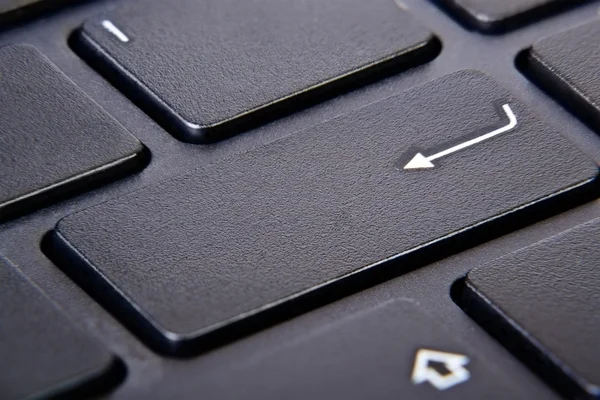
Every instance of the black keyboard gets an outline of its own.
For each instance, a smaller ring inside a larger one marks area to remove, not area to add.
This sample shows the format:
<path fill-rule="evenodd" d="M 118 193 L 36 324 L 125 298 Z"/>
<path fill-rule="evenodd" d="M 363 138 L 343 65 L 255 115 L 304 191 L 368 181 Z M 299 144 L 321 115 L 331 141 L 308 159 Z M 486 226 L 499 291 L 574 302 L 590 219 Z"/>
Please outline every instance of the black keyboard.
<path fill-rule="evenodd" d="M 93 398 L 120 399 L 600 399 L 600 179 L 600 31 L 599 2 L 555 0 L 144 0 L 34 1 L 0 0 L 0 399 Z"/>

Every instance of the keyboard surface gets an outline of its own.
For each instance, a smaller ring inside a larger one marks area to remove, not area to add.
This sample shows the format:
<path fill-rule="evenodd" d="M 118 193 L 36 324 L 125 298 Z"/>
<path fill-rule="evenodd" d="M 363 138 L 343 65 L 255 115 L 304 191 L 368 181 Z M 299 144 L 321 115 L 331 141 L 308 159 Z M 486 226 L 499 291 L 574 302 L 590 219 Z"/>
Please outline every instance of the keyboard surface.
<path fill-rule="evenodd" d="M 596 365 L 599 356 L 597 333 L 600 328 L 598 318 L 592 317 L 600 306 L 598 257 L 595 240 L 599 227 L 599 219 L 536 244 L 473 270 L 467 275 L 467 283 L 462 300 L 464 309 L 476 318 L 483 318 L 482 322 L 503 341 L 516 353 L 569 397 L 592 398 L 600 396 L 600 375 Z"/>
<path fill-rule="evenodd" d="M 431 32 L 393 2 L 388 0 L 307 2 L 258 0 L 240 2 L 236 0 L 216 2 L 180 1 L 169 3 L 152 0 L 127 4 L 111 13 L 87 21 L 76 37 L 79 52 L 100 70 L 117 73 L 114 83 L 158 118 L 165 128 L 184 141 L 209 142 L 276 118 L 290 109 L 324 100 L 336 92 L 354 86 L 378 73 L 398 71 L 432 58 L 437 52 L 438 42 Z"/>
<path fill-rule="evenodd" d="M 142 164 L 143 150 L 141 143 L 87 97 L 65 76 L 54 68 L 44 56 L 32 47 L 18 45 L 5 47 L 0 50 L 0 75 L 2 79 L 0 102 L 9 106 L 3 114 L 0 123 L 3 145 L 0 151 L 0 164 L 3 168 L 3 178 L 0 184 L 0 220 L 7 219 L 49 204 L 57 198 L 66 197 L 80 190 L 92 187 L 103 180 L 113 179 L 137 168 Z"/>
<path fill-rule="evenodd" d="M 415 254 L 437 251 L 433 245 L 445 240 L 463 240 L 468 231 L 492 229 L 483 224 L 494 219 L 506 227 L 512 210 L 536 206 L 571 190 L 588 191 L 597 175 L 598 167 L 559 134 L 542 125 L 524 107 L 491 80 L 477 72 L 462 71 L 389 98 L 269 144 L 62 219 L 54 229 L 50 246 L 51 258 L 71 275 L 80 276 L 103 303 L 117 311 L 132 308 L 122 319 L 142 336 L 162 336 L 155 345 L 166 352 L 182 352 L 213 337 L 239 330 L 292 301 L 301 305 L 308 292 L 326 291 L 348 279 L 361 280 L 378 273 L 378 265 L 386 260 L 397 273 L 413 267 Z M 472 136 L 507 131 L 464 150 L 433 160 L 434 151 L 421 150 L 438 166 L 421 170 L 414 168 L 415 153 L 402 154 L 414 146 L 415 136 L 398 134 L 423 130 L 418 141 L 423 150 L 442 143 L 466 142 Z M 451 186 L 450 196 L 439 197 L 439 191 Z M 469 128 L 484 125 L 493 121 L 483 132 Z M 489 178 L 496 182 L 493 188 L 484 185 Z M 493 106 L 499 100 L 505 109 Z M 485 180 L 479 173 L 486 170 Z"/>
<path fill-rule="evenodd" d="M 598 397 L 598 306 L 594 240 L 600 209 L 597 175 L 600 152 L 597 23 L 600 1 L 389 0 L 253 1 L 174 0 L 0 1 L 0 98 L 3 108 L 0 133 L 0 283 L 11 290 L 0 293 L 0 348 L 10 355 L 11 375 L 0 372 L 0 398 L 94 397 L 111 399 L 266 398 L 550 399 Z"/>
<path fill-rule="evenodd" d="M 92 338 L 75 328 L 72 324 L 56 307 L 50 299 L 46 297 L 11 264 L 5 260 L 0 260 L 0 280 L 2 284 L 2 306 L 0 313 L 2 328 L 0 335 L 0 350 L 2 354 L 0 365 L 3 372 L 0 378 L 0 392 L 4 399 L 36 398 L 44 395 L 57 396 L 73 393 L 74 388 L 79 391 L 79 395 L 83 395 L 82 388 L 95 384 L 101 388 L 111 388 L 107 378 L 115 368 L 116 359 Z"/>

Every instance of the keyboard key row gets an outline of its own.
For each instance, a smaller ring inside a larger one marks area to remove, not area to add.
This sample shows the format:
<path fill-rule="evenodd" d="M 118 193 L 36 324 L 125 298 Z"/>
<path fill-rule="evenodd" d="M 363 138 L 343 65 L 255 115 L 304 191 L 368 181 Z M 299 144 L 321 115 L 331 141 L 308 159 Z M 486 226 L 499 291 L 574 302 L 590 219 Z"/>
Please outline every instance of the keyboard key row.
<path fill-rule="evenodd" d="M 234 3 L 224 2 L 206 12 L 207 3 L 179 1 L 175 7 L 151 1 L 141 14 L 135 2 L 106 16 L 87 22 L 79 37 L 106 68 L 123 70 L 139 90 L 150 90 L 140 97 L 156 104 L 169 104 L 169 110 L 153 115 L 159 119 L 168 114 L 170 120 L 181 119 L 175 115 L 195 115 L 193 125 L 229 127 L 225 136 L 237 132 L 229 122 L 246 118 L 256 122 L 261 103 L 267 110 L 276 103 L 296 101 L 321 81 L 325 87 L 352 75 L 352 82 L 362 73 L 372 74 L 381 65 L 402 60 L 421 60 L 419 53 L 434 46 L 435 37 L 395 4 L 387 11 L 390 2 L 382 2 L 364 12 L 362 2 L 353 2 L 338 22 L 338 14 L 326 12 L 338 5 L 331 1 L 314 8 L 305 3 L 289 20 L 297 20 L 297 25 L 286 24 L 290 36 L 280 35 L 282 47 L 295 43 L 300 46 L 309 39 L 321 45 L 302 50 L 313 56 L 310 63 L 294 63 L 292 54 L 273 50 L 274 60 L 247 52 L 247 42 L 236 48 L 221 45 L 235 37 L 249 37 L 251 31 L 263 42 L 271 37 L 251 24 L 234 23 L 214 37 L 202 34 L 206 41 L 190 41 L 188 36 L 198 33 L 193 29 L 210 30 L 210 24 L 197 24 L 193 18 L 183 18 L 164 39 L 165 31 L 149 22 L 155 9 L 169 8 L 172 17 L 201 14 L 212 22 L 214 15 L 228 16 Z M 0 167 L 5 178 L 0 183 L 0 221 L 12 218 L 100 182 L 118 178 L 141 168 L 144 162 L 143 146 L 34 49 L 23 46 L 10 46 L 0 50 L 0 99 L 11 106 L 0 124 L 0 129 L 5 132 L 0 150 Z M 600 23 L 596 22 L 545 40 L 531 47 L 528 60 L 530 75 L 563 100 L 575 99 L 580 114 L 597 125 L 599 118 L 593 77 L 596 71 L 594 40 Z M 241 55 L 221 81 L 205 77 L 222 68 L 219 59 L 234 59 L 233 53 Z M 206 55 L 200 59 L 175 53 L 170 57 L 156 57 L 155 42 L 161 43 L 161 48 Z M 369 47 L 369 52 L 341 47 L 335 43 L 344 42 L 360 30 L 362 39 L 350 42 Z M 315 24 L 305 36 L 296 34 L 306 28 L 303 18 L 334 28 L 318 30 Z M 203 140 L 210 130 L 199 129 L 185 140 Z M 267 0 L 258 0 L 250 6 L 256 14 L 270 4 Z M 363 29 L 356 30 L 356 24 L 345 25 L 352 15 L 365 24 Z M 172 41 L 197 43 L 192 50 L 172 45 Z M 232 91 L 240 89 L 240 82 L 250 85 L 236 101 Z M 161 68 L 147 67 L 168 58 Z M 272 20 L 274 32 L 281 22 L 278 17 Z M 392 27 L 395 23 L 403 27 L 399 36 Z M 281 5 L 283 14 L 291 12 L 287 3 Z M 313 15 L 324 15 L 333 20 L 323 21 Z M 132 42 L 120 27 L 136 37 Z M 260 46 L 261 51 L 269 52 L 272 46 Z M 206 113 L 217 119 L 201 120 Z M 330 48 L 340 52 L 332 58 Z M 267 63 L 259 68 L 252 63 Z M 379 43 L 375 37 L 388 38 Z M 349 57 L 356 52 L 362 57 Z"/>
<path fill-rule="evenodd" d="M 503 218 L 502 229 L 508 229 L 523 212 L 532 218 L 550 198 L 570 204 L 594 193 L 598 167 L 551 127 L 538 120 L 526 107 L 487 77 L 475 71 L 462 71 L 381 101 L 264 146 L 64 218 L 56 226 L 47 250 L 52 259 L 128 326 L 157 350 L 174 355 L 194 353 L 218 341 L 260 325 L 283 309 L 300 307 L 355 278 L 364 281 L 383 273 L 399 274 L 412 268 L 416 257 L 436 253 L 437 246 L 487 231 L 485 223 Z M 568 191 L 579 192 L 566 198 Z"/>
<path fill-rule="evenodd" d="M 162 109 L 153 116 L 179 131 L 180 137 L 190 141 L 204 140 L 218 129 L 225 136 L 236 133 L 235 127 L 241 119 L 253 124 L 260 120 L 259 115 L 275 119 L 278 110 L 288 112 L 303 106 L 309 97 L 323 99 L 327 93 L 333 94 L 422 62 L 434 56 L 439 45 L 433 34 L 416 22 L 412 16 L 392 2 L 380 0 L 372 4 L 335 0 L 313 3 L 305 2 L 256 0 L 252 2 L 227 1 L 214 3 L 182 0 L 174 3 L 152 1 L 127 3 L 111 15 L 87 22 L 79 35 L 86 54 L 101 58 L 97 67 L 119 70 L 121 79 L 129 81 L 128 87 L 136 87 L 141 102 Z M 145 164 L 144 146 L 100 108 L 35 49 L 20 44 L 0 49 L 0 102 L 10 104 L 0 124 L 3 135 L 0 148 L 0 222 L 19 216 L 78 192 L 133 172 Z M 16 7 L 15 3 L 4 3 L 4 7 Z M 180 43 L 187 43 L 192 47 L 182 48 Z"/>
<path fill-rule="evenodd" d="M 418 266 L 417 258 L 437 251 L 439 244 L 455 242 L 491 228 L 493 220 L 517 227 L 513 215 L 535 215 L 549 200 L 571 205 L 596 195 L 597 166 L 495 83 L 475 71 L 462 71 L 251 151 L 70 216 L 58 223 L 45 250 L 55 262 L 144 340 L 162 353 L 191 355 L 220 341 L 270 323 L 276 313 L 304 307 L 317 296 L 339 298 L 333 291 L 352 279 L 368 280 L 380 273 L 396 275 Z M 12 218 L 103 180 L 116 179 L 143 166 L 144 146 L 101 109 L 37 51 L 24 45 L 0 48 L 0 101 L 11 106 L 0 124 L 3 134 L 0 155 L 0 219 Z M 119 87 L 166 116 L 164 126 L 187 141 L 215 140 L 251 125 L 279 115 L 278 108 L 299 109 L 308 96 L 355 86 L 350 80 L 385 76 L 382 68 L 412 66 L 434 56 L 437 39 L 419 24 L 406 22 L 401 43 L 386 40 L 383 47 L 329 64 L 325 53 L 333 41 L 311 53 L 319 74 L 276 57 L 276 71 L 291 69 L 299 75 L 299 86 L 280 84 L 291 76 L 280 76 L 268 85 L 253 65 L 237 63 L 230 76 L 252 78 L 273 92 L 251 92 L 237 103 L 218 83 L 201 81 L 193 71 L 205 65 L 184 57 L 171 67 L 183 73 L 166 82 L 163 72 L 145 71 L 150 86 L 127 68 L 155 57 L 139 37 L 158 40 L 142 20 L 121 24 L 123 9 L 84 25 L 79 40 L 99 69 L 119 71 Z M 560 391 L 572 397 L 599 397 L 594 334 L 600 327 L 594 313 L 598 283 L 592 239 L 599 223 L 592 223 L 469 273 L 462 301 L 464 309 Z M 459 341 L 443 342 L 413 306 L 399 301 L 355 320 L 378 328 L 367 336 L 381 335 L 382 341 L 365 343 L 364 332 L 351 322 L 285 350 L 284 358 L 311 354 L 312 382 L 324 375 L 324 349 L 342 354 L 345 343 L 365 349 L 359 364 L 352 352 L 319 388 L 352 393 L 414 393 L 423 399 L 445 389 L 451 376 L 457 398 L 480 397 L 491 391 L 513 392 L 480 364 Z M 76 328 L 8 262 L 0 260 L 0 281 L 9 288 L 0 295 L 1 348 L 9 379 L 0 381 L 0 393 L 7 398 L 83 393 L 99 383 L 112 385 L 123 374 L 113 356 Z M 527 74 L 562 101 L 574 101 L 581 116 L 599 128 L 596 50 L 594 43 L 600 24 L 595 22 L 536 43 L 528 52 Z M 382 374 L 383 386 L 335 385 L 365 366 L 377 367 L 382 355 L 392 353 L 412 385 Z M 384 325 L 389 312 L 414 321 L 420 342 L 401 347 L 385 345 L 402 327 Z M 181 77 L 198 80 L 189 87 L 226 96 L 212 103 L 194 99 L 194 93 L 172 94 L 171 89 L 188 88 Z M 32 384 L 26 372 L 31 350 L 39 364 L 49 368 Z M 368 20 L 382 30 L 396 18 L 413 20 L 394 5 L 399 17 Z M 180 115 L 205 116 L 205 105 L 216 123 L 190 123 Z M 263 360 L 261 367 L 289 372 L 294 368 L 279 368 L 276 357 Z M 44 315 L 35 320 L 17 315 L 15 304 L 27 314 Z M 229 31 L 211 55 L 217 61 Z M 59 355 L 46 345 L 49 341 L 66 350 Z M 193 130 L 177 134 L 176 120 Z M 577 271 L 563 268 L 573 259 L 578 260 Z M 45 322 L 43 339 L 38 333 L 40 320 Z M 176 42 L 190 38 L 170 32 Z M 436 363 L 449 372 L 436 374 Z M 464 383 L 474 374 L 477 385 Z M 258 388 L 247 381 L 249 393 Z M 311 385 L 297 389 L 298 397 Z M 294 34 L 280 40 L 289 44 Z"/>
<path fill-rule="evenodd" d="M 312 332 L 249 363 L 241 359 L 227 376 L 226 380 L 205 375 L 199 379 L 205 397 L 223 399 L 245 397 L 289 398 L 328 397 L 393 399 L 399 396 L 422 399 L 437 398 L 442 394 L 449 399 L 475 399 L 496 394 L 516 399 L 527 398 L 506 373 L 489 367 L 490 361 L 482 358 L 478 350 L 468 345 L 466 338 L 459 338 L 410 300 L 393 300 L 332 323 L 326 329 Z M 105 392 L 123 380 L 123 365 L 92 338 L 74 326 L 41 291 L 12 264 L 0 258 L 0 280 L 4 289 L 0 294 L 2 329 L 0 333 L 0 366 L 3 372 L 0 376 L 0 393 L 3 399 L 10 400 L 41 398 L 85 398 Z M 366 370 L 378 371 L 378 380 L 357 379 Z M 189 398 L 191 394 L 176 389 L 168 398 Z"/>
<path fill-rule="evenodd" d="M 515 99 L 477 72 L 464 71 L 426 85 L 283 140 L 64 219 L 55 229 L 52 256 L 109 309 L 132 313 L 134 319 L 124 322 L 162 352 L 180 354 L 193 352 L 222 333 L 263 318 L 262 314 L 297 300 L 351 276 L 372 274 L 381 265 L 400 265 L 405 258 L 458 232 L 462 233 L 528 205 L 573 190 L 591 190 L 597 170 L 563 138 L 530 115 Z M 14 106 L 0 123 L 4 141 L 0 153 L 2 173 L 9 178 L 0 182 L 0 219 L 11 218 L 80 189 L 92 182 L 120 177 L 143 165 L 143 146 L 32 47 L 16 45 L 0 49 L 0 99 Z M 599 24 L 593 23 L 536 43 L 529 53 L 531 70 L 549 89 L 575 97 L 597 118 L 596 89 L 590 78 L 595 72 L 593 40 Z M 102 19 L 99 30 L 124 44 L 131 38 L 111 20 Z M 499 178 L 497 187 L 472 188 L 480 171 Z M 577 49 L 575 66 L 561 64 L 567 45 Z M 450 219 L 435 228 L 434 212 Z M 435 40 L 428 32 L 422 45 L 426 48 Z M 130 221 L 125 215 L 135 208 L 136 220 Z M 451 198 L 441 201 L 443 190 L 452 192 Z M 320 171 L 305 168 L 311 164 L 324 166 Z M 123 265 L 129 266 L 128 275 L 116 270 Z M 186 243 L 183 251 L 173 254 L 179 243 Z M 115 232 L 114 238 L 102 237 L 104 231 Z M 470 179 L 468 187 L 455 182 Z M 559 180 L 553 170 L 561 171 Z M 516 171 L 506 168 L 507 161 Z"/>

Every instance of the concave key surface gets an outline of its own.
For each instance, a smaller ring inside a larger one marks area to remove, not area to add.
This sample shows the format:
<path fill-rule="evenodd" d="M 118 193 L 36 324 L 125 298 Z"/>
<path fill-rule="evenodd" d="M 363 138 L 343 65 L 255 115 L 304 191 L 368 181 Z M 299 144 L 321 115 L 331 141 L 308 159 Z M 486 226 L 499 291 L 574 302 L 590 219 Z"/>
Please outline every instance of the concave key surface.
<path fill-rule="evenodd" d="M 503 32 L 538 20 L 549 15 L 576 5 L 585 3 L 588 0 L 434 0 L 446 6 L 455 16 L 463 21 L 468 25 L 485 32 Z"/>
<path fill-rule="evenodd" d="M 477 268 L 468 274 L 462 304 L 466 311 L 497 337 L 504 344 L 560 392 L 570 398 L 600 398 L 600 249 L 597 244 L 600 233 L 600 218 L 588 223 Z"/>
<path fill-rule="evenodd" d="M 4 400 L 47 398 L 57 396 L 66 396 L 60 398 L 80 398 L 97 390 L 105 390 L 119 379 L 121 372 L 115 358 L 109 353 L 95 340 L 74 326 L 45 295 L 12 264 L 0 257 L 0 397 Z"/>
<path fill-rule="evenodd" d="M 529 77 L 554 96 L 559 101 L 600 132 L 600 82 L 597 78 L 600 74 L 600 45 L 597 40 L 600 35 L 600 21 L 595 21 L 564 32 L 559 33 L 534 44 L 527 52 L 524 58 L 525 71 Z"/>
<path fill-rule="evenodd" d="M 76 49 L 176 137 L 187 142 L 204 142 L 217 140 L 288 113 L 386 74 L 402 70 L 430 59 L 437 53 L 439 45 L 432 33 L 417 22 L 410 13 L 402 9 L 392 0 L 321 0 L 317 1 L 275 0 L 173 0 L 144 0 L 124 3 L 117 9 L 86 22 L 77 38 Z"/>
<path fill-rule="evenodd" d="M 177 388 L 168 394 L 171 399 L 184 399 L 192 397 L 201 390 L 204 398 L 219 399 L 261 398 L 266 399 L 423 399 L 519 399 L 529 399 L 508 377 L 496 368 L 489 368 L 497 362 L 480 357 L 477 351 L 466 344 L 468 337 L 460 338 L 427 312 L 409 300 L 392 300 L 305 333 L 302 337 L 263 352 L 259 351 L 247 359 L 240 359 L 221 370 L 196 380 L 194 385 L 184 388 Z"/>
<path fill-rule="evenodd" d="M 78 88 L 46 58 L 34 48 L 22 44 L 0 48 L 0 102 L 3 106 L 0 122 L 0 221 L 15 217 L 38 207 L 46 206 L 60 198 L 124 175 L 140 167 L 143 162 L 143 145 Z"/>
<path fill-rule="evenodd" d="M 522 104 L 488 78 L 475 71 L 462 71 L 378 102 L 258 148 L 67 217 L 58 223 L 45 249 L 60 266 L 157 350 L 179 354 L 192 352 L 301 309 L 312 302 L 341 295 L 350 286 L 413 269 L 425 260 L 447 252 L 446 243 L 465 243 L 510 228 L 512 223 L 538 217 L 546 201 L 569 203 L 587 198 L 598 167 L 554 130 L 535 118 Z"/>

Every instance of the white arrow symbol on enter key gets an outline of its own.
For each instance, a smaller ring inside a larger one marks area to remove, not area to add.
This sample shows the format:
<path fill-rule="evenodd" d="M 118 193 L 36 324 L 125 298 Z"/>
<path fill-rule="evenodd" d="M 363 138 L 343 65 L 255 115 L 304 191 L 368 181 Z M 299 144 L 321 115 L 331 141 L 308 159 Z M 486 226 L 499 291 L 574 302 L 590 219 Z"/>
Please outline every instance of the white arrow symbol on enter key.
<path fill-rule="evenodd" d="M 429 382 L 433 386 L 441 391 L 445 390 L 464 382 L 470 379 L 470 373 L 465 367 L 470 361 L 467 356 L 459 354 L 424 349 L 420 349 L 417 353 L 415 360 L 411 379 L 414 384 L 420 384 L 425 382 Z M 443 364 L 448 373 L 443 375 L 429 365 L 432 362 L 437 362 Z"/>
<path fill-rule="evenodd" d="M 513 129 L 517 126 L 517 119 L 509 104 L 504 104 L 502 107 L 508 118 L 509 122 L 506 126 L 460 144 L 430 156 L 425 156 L 421 153 L 417 153 L 404 167 L 405 170 L 424 169 L 434 168 L 432 161 L 484 141 Z"/>

